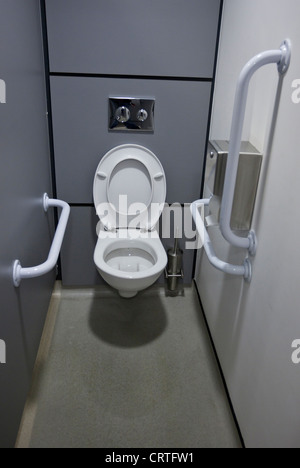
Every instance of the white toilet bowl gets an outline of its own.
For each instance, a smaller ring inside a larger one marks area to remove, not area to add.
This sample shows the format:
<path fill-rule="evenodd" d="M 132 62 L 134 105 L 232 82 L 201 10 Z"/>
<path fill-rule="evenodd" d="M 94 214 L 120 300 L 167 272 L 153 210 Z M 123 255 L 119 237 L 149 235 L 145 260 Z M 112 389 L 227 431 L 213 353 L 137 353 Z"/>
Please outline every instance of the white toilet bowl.
<path fill-rule="evenodd" d="M 161 275 L 167 265 L 167 255 L 155 227 L 163 210 L 166 194 L 166 184 L 164 171 L 157 157 L 149 149 L 136 145 L 123 145 L 113 149 L 107 153 L 101 161 L 96 172 L 94 182 L 94 202 L 101 224 L 94 256 L 94 261 L 99 273 L 108 284 L 119 291 L 122 297 L 130 298 L 135 296 L 138 292 L 151 286 Z"/>
<path fill-rule="evenodd" d="M 127 298 L 132 298 L 140 291 L 149 287 L 158 279 L 165 268 L 167 263 L 167 256 L 164 248 L 156 232 L 147 233 L 149 237 L 145 237 L 145 233 L 141 234 L 141 237 L 137 237 L 137 232 L 129 229 L 125 231 L 126 239 L 123 231 L 121 239 L 118 232 L 115 239 L 108 238 L 103 240 L 100 235 L 97 243 L 94 255 L 94 261 L 99 272 L 102 277 L 109 285 L 118 290 L 121 296 Z"/>

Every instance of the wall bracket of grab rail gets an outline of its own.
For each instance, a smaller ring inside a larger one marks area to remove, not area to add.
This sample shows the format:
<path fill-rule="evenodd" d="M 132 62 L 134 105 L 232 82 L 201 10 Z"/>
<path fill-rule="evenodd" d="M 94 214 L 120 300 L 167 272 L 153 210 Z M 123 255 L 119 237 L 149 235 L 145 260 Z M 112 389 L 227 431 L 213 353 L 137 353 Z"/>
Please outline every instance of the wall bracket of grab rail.
<path fill-rule="evenodd" d="M 209 260 L 212 265 L 219 270 L 225 273 L 237 276 L 243 276 L 246 281 L 250 283 L 252 276 L 252 266 L 250 261 L 247 257 L 242 265 L 235 265 L 227 263 L 218 258 L 215 253 L 213 246 L 208 233 L 206 229 L 205 224 L 199 212 L 199 208 L 209 205 L 210 199 L 202 199 L 196 201 L 192 203 L 190 207 L 193 219 L 196 225 L 197 231 Z"/>
<path fill-rule="evenodd" d="M 255 72 L 263 66 L 274 63 L 277 64 L 279 74 L 282 75 L 286 73 L 290 65 L 291 53 L 291 43 L 288 38 L 281 44 L 280 49 L 266 51 L 257 55 L 248 62 L 243 69 L 239 77 L 236 91 L 228 155 L 220 215 L 220 228 L 224 237 L 231 245 L 248 249 L 251 256 L 256 254 L 257 242 L 255 233 L 252 229 L 246 238 L 238 236 L 233 232 L 230 226 L 232 207 L 234 197 L 235 185 L 238 168 L 240 148 L 241 148 L 242 132 L 244 123 L 248 92 L 250 81 Z"/>
<path fill-rule="evenodd" d="M 49 198 L 47 194 L 44 194 L 43 203 L 44 211 L 47 212 L 49 207 L 57 207 L 62 208 L 62 210 L 59 221 L 49 253 L 48 258 L 43 264 L 33 267 L 23 268 L 19 260 L 15 260 L 13 268 L 13 282 L 15 287 L 19 287 L 22 279 L 29 279 L 45 275 L 53 269 L 56 265 L 60 252 L 66 229 L 70 213 L 70 206 L 66 202 L 59 200 Z"/>

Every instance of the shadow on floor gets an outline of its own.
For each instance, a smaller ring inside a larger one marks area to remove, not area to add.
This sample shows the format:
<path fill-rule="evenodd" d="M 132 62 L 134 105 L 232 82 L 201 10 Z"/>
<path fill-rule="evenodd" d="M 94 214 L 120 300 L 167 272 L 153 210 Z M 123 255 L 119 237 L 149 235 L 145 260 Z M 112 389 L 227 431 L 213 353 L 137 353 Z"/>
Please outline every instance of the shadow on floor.
<path fill-rule="evenodd" d="M 109 297 L 95 297 L 91 305 L 89 316 L 89 325 L 93 333 L 101 340 L 117 347 L 130 348 L 134 348 L 142 346 L 155 340 L 162 335 L 167 326 L 167 315 L 163 304 L 159 296 L 153 295 L 149 301 L 142 293 L 131 299 L 124 299 L 116 294 Z"/>

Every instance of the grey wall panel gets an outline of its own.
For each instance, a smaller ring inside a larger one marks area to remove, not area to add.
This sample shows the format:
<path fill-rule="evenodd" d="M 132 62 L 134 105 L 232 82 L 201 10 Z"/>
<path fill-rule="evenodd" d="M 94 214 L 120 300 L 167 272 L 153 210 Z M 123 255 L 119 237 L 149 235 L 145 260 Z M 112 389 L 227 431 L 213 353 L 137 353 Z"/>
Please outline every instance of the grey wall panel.
<path fill-rule="evenodd" d="M 166 172 L 167 184 L 167 203 L 186 203 L 194 201 L 200 194 L 208 119 L 211 86 L 211 82 L 196 82 L 153 80 L 119 79 L 68 77 L 56 77 L 51 77 L 54 140 L 58 196 L 71 203 L 93 203 L 92 192 L 94 175 L 99 162 L 106 152 L 117 145 L 128 143 L 140 144 L 149 148 L 158 156 Z M 123 96 L 154 97 L 156 101 L 155 108 L 155 133 L 116 133 L 108 130 L 108 96 Z"/>
<path fill-rule="evenodd" d="M 217 36 L 220 0 L 129 0 L 125 2 L 118 0 L 46 0 L 49 41 L 50 65 L 52 72 L 64 72 L 139 75 L 212 77 Z"/>
<path fill-rule="evenodd" d="M 94 175 L 99 162 L 106 152 L 118 145 L 131 143 L 146 146 L 157 155 L 165 169 L 167 181 L 167 203 L 190 203 L 200 196 L 208 123 L 210 99 L 221 0 L 152 0 L 131 0 L 127 2 L 96 0 L 46 0 L 47 24 L 48 29 L 51 83 L 57 195 L 72 204 L 81 205 L 72 207 L 71 220 L 62 254 L 62 272 L 64 285 L 89 285 L 102 283 L 93 263 L 93 255 L 96 242 L 95 226 L 98 222 L 94 212 L 92 192 Z M 155 98 L 155 131 L 151 133 L 140 133 L 112 132 L 108 130 L 108 96 L 122 96 Z M 184 253 L 185 273 L 185 282 L 191 282 L 194 253 L 190 250 Z M 167 250 L 173 243 L 173 232 L 169 237 L 162 240 Z M 170 80 L 171 77 L 196 78 L 200 80 Z M 103 75 L 93 77 L 88 74 Z M 69 73 L 74 76 L 62 76 Z"/>
<path fill-rule="evenodd" d="M 43 262 L 47 258 L 53 234 L 53 213 L 44 214 L 42 203 L 42 196 L 47 190 L 51 196 L 50 167 L 46 110 L 45 83 L 39 4 L 39 0 L 11 0 L 1 2 L 0 29 L 0 61 L 1 65 L 0 76 L 6 83 L 6 104 L 0 104 L 0 217 L 1 221 L 0 238 L 0 339 L 5 341 L 7 350 L 6 364 L 0 364 L 0 447 L 8 448 L 13 446 L 16 438 L 19 424 L 31 379 L 31 375 L 55 278 L 53 273 L 39 279 L 23 281 L 19 289 L 14 288 L 12 281 L 12 267 L 14 259 L 19 259 L 23 266 L 33 266 Z"/>
<path fill-rule="evenodd" d="M 88 207 L 71 207 L 70 220 L 67 229 L 65 239 L 61 253 L 62 267 L 62 278 L 64 286 L 85 286 L 101 284 L 105 284 L 98 272 L 94 263 L 93 258 L 97 240 L 96 227 L 99 220 L 97 216 L 94 208 Z"/>

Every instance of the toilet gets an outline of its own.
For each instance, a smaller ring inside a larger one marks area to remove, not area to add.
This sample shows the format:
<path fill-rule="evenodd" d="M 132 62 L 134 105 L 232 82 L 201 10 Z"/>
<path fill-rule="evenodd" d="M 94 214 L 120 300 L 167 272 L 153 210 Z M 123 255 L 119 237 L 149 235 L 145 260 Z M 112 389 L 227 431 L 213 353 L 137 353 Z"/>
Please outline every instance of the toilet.
<path fill-rule="evenodd" d="M 160 277 L 167 264 L 167 255 L 158 234 L 157 225 L 164 207 L 166 196 L 166 180 L 164 170 L 159 160 L 152 151 L 142 146 L 128 144 L 113 148 L 103 157 L 98 166 L 95 175 L 93 189 L 94 202 L 97 214 L 100 220 L 98 227 L 98 239 L 94 255 L 94 261 L 99 273 L 108 284 L 117 290 L 122 297 L 132 298 L 140 291 L 149 287 Z"/>

